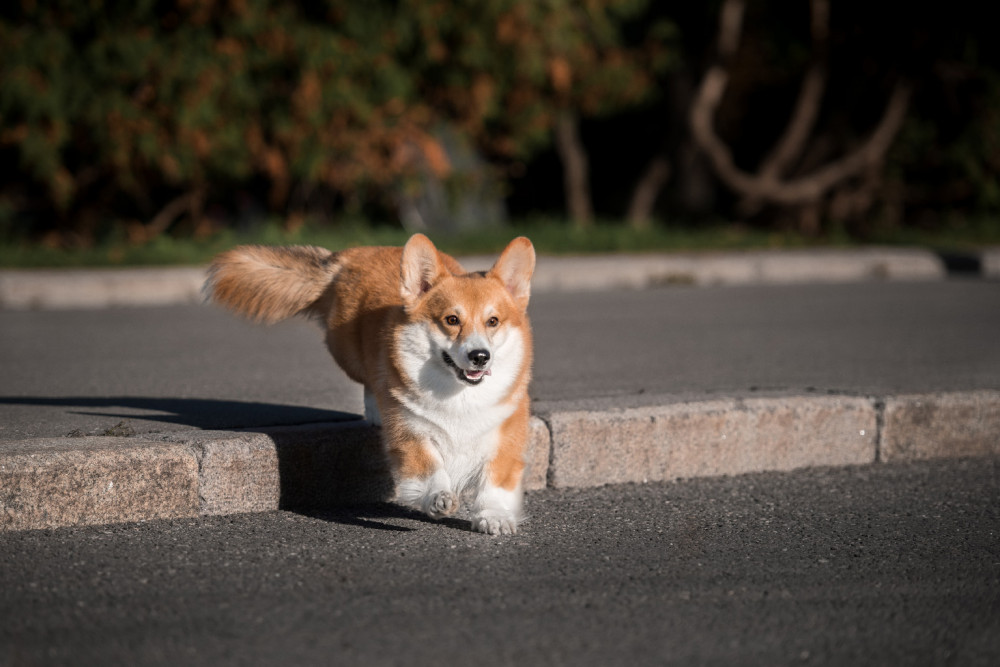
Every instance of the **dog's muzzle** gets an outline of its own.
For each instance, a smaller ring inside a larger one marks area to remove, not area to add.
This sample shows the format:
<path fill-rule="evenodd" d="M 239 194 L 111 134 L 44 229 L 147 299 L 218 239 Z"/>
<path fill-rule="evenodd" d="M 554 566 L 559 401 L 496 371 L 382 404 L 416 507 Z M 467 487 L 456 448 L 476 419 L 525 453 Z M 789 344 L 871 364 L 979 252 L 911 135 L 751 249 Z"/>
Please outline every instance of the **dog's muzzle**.
<path fill-rule="evenodd" d="M 489 362 L 491 356 L 489 351 L 484 349 L 476 349 L 468 353 L 468 358 L 473 367 L 472 369 L 465 369 L 457 365 L 452 357 L 446 352 L 442 352 L 442 358 L 445 364 L 454 370 L 460 380 L 472 385 L 480 384 L 486 375 L 491 375 L 491 371 L 485 367 Z"/>

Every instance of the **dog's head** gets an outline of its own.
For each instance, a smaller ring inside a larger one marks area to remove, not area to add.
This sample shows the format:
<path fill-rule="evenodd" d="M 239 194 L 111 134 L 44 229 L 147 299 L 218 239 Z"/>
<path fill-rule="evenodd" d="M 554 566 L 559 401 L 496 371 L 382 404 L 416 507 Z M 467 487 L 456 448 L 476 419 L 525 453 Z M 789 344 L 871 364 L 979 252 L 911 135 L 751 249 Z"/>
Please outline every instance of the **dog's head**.
<path fill-rule="evenodd" d="M 475 386 L 495 378 L 499 384 L 507 385 L 521 372 L 523 363 L 530 362 L 530 334 L 526 311 L 530 294 L 530 280 L 535 266 L 535 254 L 531 241 L 521 236 L 509 244 L 489 271 L 457 275 L 447 266 L 448 258 L 440 254 L 428 238 L 417 233 L 404 246 L 401 265 L 401 292 L 408 319 L 407 361 L 420 364 L 419 374 L 423 384 L 436 387 Z"/>

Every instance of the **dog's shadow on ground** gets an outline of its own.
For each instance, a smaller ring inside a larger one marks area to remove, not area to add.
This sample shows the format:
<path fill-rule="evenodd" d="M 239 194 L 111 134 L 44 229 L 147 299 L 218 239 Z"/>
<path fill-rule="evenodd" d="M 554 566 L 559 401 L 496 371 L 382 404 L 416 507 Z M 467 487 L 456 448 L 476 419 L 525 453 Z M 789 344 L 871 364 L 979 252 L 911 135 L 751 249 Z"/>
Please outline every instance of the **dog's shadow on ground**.
<path fill-rule="evenodd" d="M 416 522 L 470 531 L 470 522 L 453 516 L 437 520 L 413 509 L 390 502 L 394 495 L 395 487 L 380 439 L 380 430 L 363 421 L 356 421 L 303 432 L 297 429 L 280 429 L 269 432 L 277 447 L 280 487 L 279 509 L 336 523 L 390 531 L 406 532 L 418 529 L 412 525 Z"/>
<path fill-rule="evenodd" d="M 288 508 L 288 510 L 300 515 L 327 522 L 378 530 L 398 532 L 412 532 L 419 529 L 416 527 L 397 524 L 400 520 L 440 526 L 468 533 L 471 529 L 470 521 L 452 517 L 433 519 L 419 512 L 400 505 L 385 502 L 365 505 L 319 509 L 300 509 Z"/>
<path fill-rule="evenodd" d="M 263 402 L 190 398 L 126 396 L 86 397 L 75 396 L 53 397 L 26 396 L 0 397 L 0 405 L 35 406 L 65 408 L 66 414 L 90 417 L 104 417 L 125 420 L 138 420 L 188 426 L 200 429 L 232 429 L 357 420 L 361 415 L 341 411 Z"/>

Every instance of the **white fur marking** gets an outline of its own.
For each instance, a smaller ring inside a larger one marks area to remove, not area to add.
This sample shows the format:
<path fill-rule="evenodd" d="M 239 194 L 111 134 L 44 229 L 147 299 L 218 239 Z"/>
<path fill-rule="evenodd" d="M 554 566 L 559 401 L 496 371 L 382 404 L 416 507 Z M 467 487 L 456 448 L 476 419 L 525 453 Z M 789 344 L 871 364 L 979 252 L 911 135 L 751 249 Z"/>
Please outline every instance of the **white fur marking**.
<path fill-rule="evenodd" d="M 439 518 L 453 513 L 458 508 L 459 500 L 458 494 L 453 491 L 451 482 L 447 473 L 443 468 L 439 468 L 427 479 L 410 478 L 402 480 L 397 487 L 397 500 L 402 503 L 416 508 L 434 518 Z"/>
<path fill-rule="evenodd" d="M 477 497 L 473 508 L 475 513 L 472 523 L 474 529 L 491 535 L 506 534 L 515 534 L 519 523 L 523 518 L 522 510 L 523 492 L 520 483 L 512 492 L 487 483 Z"/>
<path fill-rule="evenodd" d="M 440 508 L 450 508 L 450 497 L 440 495 L 447 492 L 459 496 L 473 492 L 473 529 L 490 534 L 513 534 L 521 518 L 522 488 L 509 491 L 494 486 L 485 479 L 484 468 L 495 454 L 499 443 L 499 427 L 514 413 L 516 402 L 502 402 L 521 375 L 524 358 L 523 338 L 517 328 L 502 332 L 495 337 L 492 355 L 491 375 L 476 385 L 465 384 L 443 360 L 441 353 L 450 349 L 451 342 L 425 323 L 412 323 L 404 327 L 397 341 L 401 370 L 410 384 L 419 387 L 418 391 L 395 390 L 394 395 L 401 405 L 401 416 L 408 430 L 427 444 L 439 467 L 429 479 L 401 479 L 396 490 L 398 500 L 434 516 L 441 516 Z"/>

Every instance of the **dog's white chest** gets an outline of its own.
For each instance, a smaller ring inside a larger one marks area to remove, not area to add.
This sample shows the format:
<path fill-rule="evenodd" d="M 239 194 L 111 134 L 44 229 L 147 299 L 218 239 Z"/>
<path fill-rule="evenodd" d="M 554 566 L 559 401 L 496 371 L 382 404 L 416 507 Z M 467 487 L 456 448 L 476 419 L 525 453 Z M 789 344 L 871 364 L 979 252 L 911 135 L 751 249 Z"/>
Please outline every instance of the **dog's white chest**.
<path fill-rule="evenodd" d="M 424 396 L 408 396 L 402 401 L 403 417 L 409 430 L 420 437 L 437 452 L 451 479 L 461 488 L 474 484 L 481 474 L 484 466 L 495 454 L 499 441 L 500 426 L 513 413 L 514 404 L 485 403 L 461 395 L 475 392 L 463 392 L 446 400 L 437 400 Z"/>
<path fill-rule="evenodd" d="M 521 374 L 524 355 L 523 340 L 519 333 L 511 332 L 493 351 L 495 358 L 490 375 L 475 386 L 463 384 L 441 359 L 442 345 L 425 325 L 415 323 L 404 328 L 397 344 L 398 359 L 407 383 L 392 392 L 402 409 L 401 416 L 410 432 L 422 438 L 437 451 L 451 479 L 472 481 L 480 476 L 484 465 L 496 453 L 501 425 L 514 413 L 517 401 L 510 400 L 510 391 Z"/>

